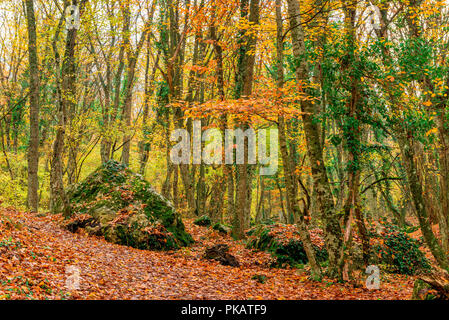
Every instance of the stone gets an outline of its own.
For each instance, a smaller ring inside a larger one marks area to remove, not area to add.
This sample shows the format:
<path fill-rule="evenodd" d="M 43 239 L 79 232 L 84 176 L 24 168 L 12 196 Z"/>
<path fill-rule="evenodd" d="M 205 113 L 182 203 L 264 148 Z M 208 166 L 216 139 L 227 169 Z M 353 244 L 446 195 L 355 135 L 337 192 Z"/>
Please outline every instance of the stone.
<path fill-rule="evenodd" d="M 207 259 L 211 259 L 215 260 L 219 262 L 223 265 L 228 266 L 238 267 L 240 265 L 237 259 L 232 255 L 228 253 L 229 247 L 228 245 L 224 244 L 218 244 L 211 247 L 207 248 L 205 252 L 203 257 Z"/>
<path fill-rule="evenodd" d="M 103 236 L 106 240 L 114 243 L 126 245 L 141 249 L 158 250 L 170 250 L 191 244 L 194 240 L 185 230 L 184 224 L 170 202 L 154 190 L 152 186 L 139 175 L 133 172 L 118 162 L 113 160 L 101 166 L 80 183 L 68 188 L 67 193 L 72 210 L 72 216 L 64 222 L 64 226 L 70 231 L 75 232 L 80 228 L 85 229 L 91 235 Z"/>
<path fill-rule="evenodd" d="M 210 226 L 212 222 L 211 223 L 211 219 L 207 215 L 203 215 L 194 221 L 194 224 L 200 226 Z"/>

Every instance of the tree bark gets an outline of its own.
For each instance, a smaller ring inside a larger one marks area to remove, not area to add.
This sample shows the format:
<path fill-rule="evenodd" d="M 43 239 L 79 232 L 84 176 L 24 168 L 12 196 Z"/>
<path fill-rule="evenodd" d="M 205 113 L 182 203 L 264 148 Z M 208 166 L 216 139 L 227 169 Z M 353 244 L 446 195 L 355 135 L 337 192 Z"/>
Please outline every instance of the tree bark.
<path fill-rule="evenodd" d="M 53 144 L 50 178 L 50 212 L 57 213 L 62 210 L 64 216 L 68 218 L 71 214 L 71 208 L 64 189 L 63 178 L 63 161 L 64 143 L 66 127 L 73 115 L 76 105 L 76 78 L 75 51 L 77 35 L 77 28 L 72 28 L 67 31 L 64 54 L 61 69 L 61 77 L 56 76 L 57 81 L 58 109 L 58 126 Z M 54 46 L 54 52 L 57 72 L 59 72 L 59 55 L 57 51 L 56 44 L 57 39 L 55 35 Z M 72 4 L 79 7 L 81 16 L 83 6 L 86 1 L 83 1 L 79 4 L 77 0 L 73 0 Z M 72 159 L 69 155 L 69 167 L 73 167 Z"/>
<path fill-rule="evenodd" d="M 248 144 L 244 143 L 244 164 L 237 164 L 237 176 L 235 208 L 233 223 L 232 236 L 236 239 L 240 239 L 244 238 L 244 230 L 250 219 L 250 202 L 251 198 L 250 193 L 250 183 L 252 176 L 252 170 L 248 164 Z M 254 70 L 255 58 L 255 54 L 248 54 L 248 50 L 255 50 L 257 38 L 254 35 L 248 36 L 245 30 L 240 30 L 238 37 L 239 49 L 238 66 L 236 76 L 236 83 L 234 96 L 237 100 L 243 97 L 249 97 L 252 93 L 253 76 Z M 259 0 L 241 0 L 240 5 L 241 19 L 247 19 L 250 24 L 259 24 Z M 248 130 L 249 124 L 246 122 L 240 123 L 242 131 Z"/>
<path fill-rule="evenodd" d="M 298 178 L 296 172 L 296 166 L 293 157 L 292 152 L 289 153 L 287 146 L 287 138 L 285 120 L 283 116 L 278 116 L 279 142 L 283 164 L 286 189 L 286 193 L 288 213 L 293 216 L 295 222 L 297 220 L 297 227 L 308 259 L 311 267 L 313 278 L 317 279 L 321 278 L 321 269 L 316 259 L 311 240 L 309 230 L 308 232 L 304 217 L 300 210 L 298 197 L 297 182 Z M 283 64 L 284 56 L 283 52 L 284 48 L 283 37 L 282 13 L 281 8 L 282 4 L 281 0 L 276 0 L 276 14 L 277 36 L 277 42 L 276 46 L 277 54 L 277 86 L 280 91 L 282 89 L 284 82 L 284 73 Z"/>
<path fill-rule="evenodd" d="M 401 153 L 404 162 L 411 193 L 413 197 L 413 201 L 417 214 L 421 230 L 428 246 L 440 267 L 448 271 L 449 271 L 449 262 L 448 257 L 443 250 L 433 232 L 427 211 L 424 203 L 422 186 L 418 179 L 417 169 L 415 164 L 416 156 L 414 153 L 413 142 L 410 138 L 411 134 L 406 132 L 400 132 L 400 139 Z"/>
<path fill-rule="evenodd" d="M 39 80 L 38 57 L 37 46 L 36 25 L 34 7 L 34 0 L 26 0 L 26 10 L 28 34 L 29 69 L 30 79 L 30 93 L 29 97 L 30 107 L 30 134 L 28 152 L 28 189 L 27 204 L 29 209 L 35 212 L 38 212 L 38 205 L 39 201 L 38 196 L 38 190 L 39 186 L 38 177 L 39 153 L 39 96 L 40 92 L 39 87 Z"/>
<path fill-rule="evenodd" d="M 343 238 L 341 229 L 334 208 L 334 202 L 329 183 L 323 157 L 323 150 L 320 141 L 320 130 L 314 119 L 317 115 L 317 110 L 314 105 L 309 101 L 306 100 L 301 102 L 302 117 L 307 147 L 307 152 L 311 165 L 315 194 L 324 225 L 325 237 L 325 241 L 329 256 L 329 264 L 328 273 L 331 278 L 342 278 L 342 269 L 340 265 L 342 254 Z M 304 58 L 305 48 L 305 44 L 304 31 L 301 22 L 301 12 L 298 0 L 287 0 L 290 22 L 293 51 L 296 67 L 295 73 L 298 83 L 308 83 L 308 69 L 307 62 Z"/>

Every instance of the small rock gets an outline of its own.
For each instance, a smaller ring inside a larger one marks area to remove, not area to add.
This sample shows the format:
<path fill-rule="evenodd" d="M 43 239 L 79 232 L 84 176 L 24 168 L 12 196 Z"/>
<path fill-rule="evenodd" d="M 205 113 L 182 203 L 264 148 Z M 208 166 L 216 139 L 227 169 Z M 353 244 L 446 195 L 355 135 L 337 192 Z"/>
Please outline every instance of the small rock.
<path fill-rule="evenodd" d="M 223 265 L 228 266 L 238 267 L 240 265 L 236 257 L 228 253 L 229 247 L 228 245 L 224 244 L 220 244 L 207 248 L 203 257 L 207 259 L 211 259 L 215 260 L 219 262 Z"/>

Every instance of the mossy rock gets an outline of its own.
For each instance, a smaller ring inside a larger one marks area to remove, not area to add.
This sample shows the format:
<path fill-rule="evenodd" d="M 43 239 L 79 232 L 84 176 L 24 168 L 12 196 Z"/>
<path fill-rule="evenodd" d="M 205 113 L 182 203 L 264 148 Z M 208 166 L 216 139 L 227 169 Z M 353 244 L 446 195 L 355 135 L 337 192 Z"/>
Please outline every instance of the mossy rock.
<path fill-rule="evenodd" d="M 194 221 L 194 224 L 200 226 L 210 226 L 212 222 L 209 216 L 205 215 L 203 215 Z"/>
<path fill-rule="evenodd" d="M 149 183 L 140 176 L 116 161 L 110 161 L 101 166 L 80 183 L 73 186 L 67 191 L 72 210 L 72 217 L 63 223 L 70 231 L 74 232 L 79 228 L 83 228 L 90 234 L 102 236 L 108 241 L 141 249 L 158 250 L 167 250 L 176 249 L 182 246 L 186 246 L 193 242 L 192 238 L 185 230 L 184 224 L 170 202 L 154 190 Z"/>
<path fill-rule="evenodd" d="M 437 297 L 432 293 L 432 288 L 430 285 L 419 279 L 417 279 L 414 284 L 414 287 L 412 296 L 412 300 L 433 300 Z"/>
<path fill-rule="evenodd" d="M 204 255 L 202 256 L 206 259 L 211 259 L 215 260 L 219 262 L 223 265 L 228 266 L 238 267 L 240 264 L 236 257 L 228 253 L 230 247 L 226 244 L 218 244 L 206 249 Z"/>
<path fill-rule="evenodd" d="M 223 234 L 227 234 L 226 235 L 230 233 L 230 228 L 225 225 L 224 225 L 220 223 L 215 223 L 217 224 L 214 224 L 212 228 L 217 231 Z"/>
<path fill-rule="evenodd" d="M 267 225 L 261 224 L 247 231 L 247 235 L 249 236 L 249 240 L 247 243 L 247 248 L 270 252 L 275 260 L 275 262 L 271 265 L 274 267 L 281 267 L 288 265 L 294 268 L 309 262 L 302 243 L 299 239 L 299 234 L 297 231 L 291 232 L 291 230 L 284 228 L 288 225 L 277 224 L 273 225 Z M 328 254 L 325 248 L 312 244 L 318 262 L 325 262 L 328 258 Z"/>

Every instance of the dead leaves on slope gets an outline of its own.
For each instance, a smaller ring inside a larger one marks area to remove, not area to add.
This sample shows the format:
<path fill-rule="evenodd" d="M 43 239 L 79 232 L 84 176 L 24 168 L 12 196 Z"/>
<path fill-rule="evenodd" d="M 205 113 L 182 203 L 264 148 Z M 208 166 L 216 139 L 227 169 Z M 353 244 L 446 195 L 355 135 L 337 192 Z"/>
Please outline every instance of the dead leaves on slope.
<path fill-rule="evenodd" d="M 383 276 L 381 290 L 370 291 L 363 287 L 356 288 L 349 284 L 337 284 L 328 280 L 317 282 L 310 281 L 306 272 L 290 269 L 276 269 L 268 268 L 271 256 L 264 252 L 256 252 L 246 249 L 243 243 L 236 242 L 211 229 L 196 226 L 188 219 L 185 226 L 197 242 L 193 246 L 176 251 L 164 252 L 145 251 L 109 243 L 100 238 L 78 234 L 73 234 L 60 228 L 58 216 L 41 217 L 9 209 L 3 211 L 0 216 L 0 299 L 406 299 L 410 298 L 413 286 L 413 278 L 401 276 Z M 201 256 L 206 247 L 217 243 L 227 243 L 230 247 L 230 252 L 240 260 L 241 266 L 237 268 L 221 265 L 215 261 L 204 260 Z M 67 275 L 65 270 L 69 266 L 74 266 L 80 269 L 80 290 L 68 290 L 66 286 Z M 254 275 L 264 276 L 264 283 L 258 282 Z"/>

